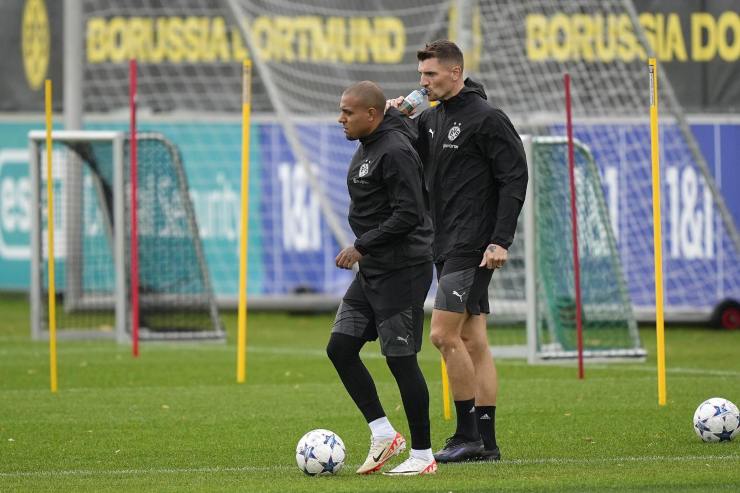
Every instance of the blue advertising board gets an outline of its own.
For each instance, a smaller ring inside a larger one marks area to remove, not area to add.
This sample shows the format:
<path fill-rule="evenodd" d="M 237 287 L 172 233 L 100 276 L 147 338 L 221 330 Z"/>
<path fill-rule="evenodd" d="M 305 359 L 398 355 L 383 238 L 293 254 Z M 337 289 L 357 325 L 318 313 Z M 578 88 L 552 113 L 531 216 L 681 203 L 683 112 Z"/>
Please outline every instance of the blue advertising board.
<path fill-rule="evenodd" d="M 333 260 L 340 247 L 327 223 L 306 167 L 297 163 L 280 124 L 273 119 L 258 119 L 252 126 L 250 180 L 249 293 L 273 295 L 304 291 L 341 295 L 352 275 L 336 268 Z M 232 121 L 170 121 L 163 123 L 143 122 L 139 130 L 161 132 L 181 151 L 214 289 L 220 299 L 233 299 L 237 296 L 238 268 L 240 157 L 240 123 Z M 724 297 L 740 298 L 737 279 L 739 262 L 699 176 L 693 168 L 673 160 L 666 168 L 663 176 L 666 292 L 666 304 L 685 304 L 685 299 L 673 299 L 674 286 L 695 286 L 697 281 L 686 277 L 702 273 L 704 287 L 693 294 L 693 303 L 708 310 Z M 633 304 L 648 307 L 653 299 L 652 272 L 652 257 L 629 247 L 635 241 L 652 243 L 650 180 L 646 170 L 643 175 L 631 168 L 636 162 L 629 150 L 643 144 L 647 130 L 644 124 L 605 124 L 604 135 L 619 135 L 623 142 L 624 153 L 595 153 Z M 0 121 L 0 290 L 27 290 L 29 283 L 30 194 L 27 131 L 41 127 L 40 123 Z M 337 125 L 325 120 L 298 124 L 295 132 L 308 150 L 308 168 L 339 220 L 348 239 L 353 239 L 346 222 L 347 207 L 346 166 L 357 144 L 346 140 Z M 740 196 L 734 192 L 740 182 L 740 123 L 696 123 L 691 126 L 737 225 L 740 221 Z M 90 124 L 89 128 L 127 130 L 122 122 Z M 625 180 L 639 180 L 640 186 L 626 186 Z"/>

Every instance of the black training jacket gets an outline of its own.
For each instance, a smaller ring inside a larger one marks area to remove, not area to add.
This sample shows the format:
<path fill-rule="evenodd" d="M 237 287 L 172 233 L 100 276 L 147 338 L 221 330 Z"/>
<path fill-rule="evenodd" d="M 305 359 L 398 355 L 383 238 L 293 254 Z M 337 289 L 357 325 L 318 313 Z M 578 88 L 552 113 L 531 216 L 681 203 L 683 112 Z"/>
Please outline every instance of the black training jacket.
<path fill-rule="evenodd" d="M 347 179 L 348 188 L 351 199 L 348 218 L 350 226 L 357 238 L 354 245 L 363 256 L 359 263 L 360 269 L 365 275 L 376 275 L 400 268 L 430 261 L 432 257 L 432 232 L 431 219 L 426 209 L 422 182 L 423 178 L 421 161 L 410 140 L 412 133 L 397 110 L 391 108 L 382 122 L 373 133 L 360 139 L 360 145 L 350 163 Z"/>
<path fill-rule="evenodd" d="M 424 165 L 424 176 L 434 228 L 434 261 L 443 261 L 448 257 L 480 256 L 487 245 L 493 243 L 508 249 L 513 241 L 519 214 L 525 198 L 528 174 L 525 154 L 521 140 L 509 119 L 503 111 L 488 104 L 484 88 L 479 84 L 466 78 L 464 87 L 459 94 L 423 112 L 415 119 L 418 135 L 415 144 Z"/>

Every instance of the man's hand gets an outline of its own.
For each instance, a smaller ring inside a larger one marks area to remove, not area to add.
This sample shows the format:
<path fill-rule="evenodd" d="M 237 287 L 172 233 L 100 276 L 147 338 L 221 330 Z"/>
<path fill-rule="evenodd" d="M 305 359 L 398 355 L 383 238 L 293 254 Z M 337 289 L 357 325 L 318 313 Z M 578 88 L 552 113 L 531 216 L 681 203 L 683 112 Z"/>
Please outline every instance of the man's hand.
<path fill-rule="evenodd" d="M 340 251 L 335 260 L 336 266 L 343 269 L 351 269 L 353 265 L 357 262 L 362 258 L 362 255 L 354 246 L 350 246 Z"/>
<path fill-rule="evenodd" d="M 402 102 L 403 102 L 404 98 L 403 96 L 399 96 L 398 98 L 386 100 L 385 111 L 387 111 L 389 107 L 392 107 L 397 109 Z"/>
<path fill-rule="evenodd" d="M 508 257 L 508 250 L 496 244 L 490 244 L 485 251 L 479 267 L 485 267 L 492 270 L 503 267 L 506 262 Z"/>

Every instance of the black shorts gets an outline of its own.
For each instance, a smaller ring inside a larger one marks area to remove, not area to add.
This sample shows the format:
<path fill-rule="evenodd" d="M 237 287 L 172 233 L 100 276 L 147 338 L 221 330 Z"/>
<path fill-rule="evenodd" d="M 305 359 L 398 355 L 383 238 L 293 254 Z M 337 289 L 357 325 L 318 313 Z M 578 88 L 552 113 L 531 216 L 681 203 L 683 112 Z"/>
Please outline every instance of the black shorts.
<path fill-rule="evenodd" d="M 379 338 L 382 355 L 388 356 L 409 356 L 419 352 L 423 342 L 424 304 L 432 279 L 432 263 L 428 262 L 390 272 L 379 276 L 367 277 L 359 271 L 349 287 L 338 309 L 332 331 L 371 341 Z"/>
<path fill-rule="evenodd" d="M 460 313 L 464 313 L 466 309 L 472 315 L 486 314 L 490 313 L 488 293 L 488 287 L 494 270 L 478 267 L 482 258 L 482 253 L 480 257 L 452 257 L 435 264 L 437 272 L 438 286 L 434 305 L 434 309 Z"/>

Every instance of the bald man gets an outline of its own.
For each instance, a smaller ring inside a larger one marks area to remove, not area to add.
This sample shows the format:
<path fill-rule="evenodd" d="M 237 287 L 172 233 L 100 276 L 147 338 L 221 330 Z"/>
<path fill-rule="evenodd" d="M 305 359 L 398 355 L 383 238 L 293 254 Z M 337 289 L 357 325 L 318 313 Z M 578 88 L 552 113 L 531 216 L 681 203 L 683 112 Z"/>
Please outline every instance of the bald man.
<path fill-rule="evenodd" d="M 432 233 L 431 220 L 424 203 L 421 162 L 409 139 L 410 135 L 401 118 L 384 118 L 385 96 L 374 82 L 362 81 L 346 89 L 341 98 L 339 119 L 347 139 L 361 141 L 349 166 L 347 181 L 351 201 L 348 220 L 356 239 L 353 245 L 342 250 L 335 259 L 336 267 L 349 269 L 358 262 L 359 268 L 339 307 L 327 348 L 327 353 L 347 390 L 369 425 L 372 437 L 369 453 L 357 474 L 370 474 L 381 470 L 387 461 L 407 448 L 405 438 L 393 428 L 383 409 L 372 378 L 359 356 L 360 350 L 367 341 L 380 340 L 380 348 L 399 388 L 411 436 L 411 452 L 409 458 L 384 475 L 418 475 L 435 473 L 437 466 L 431 448 L 429 418 L 429 397 L 426 382 L 416 360 L 423 340 L 424 303 L 432 278 Z"/>

